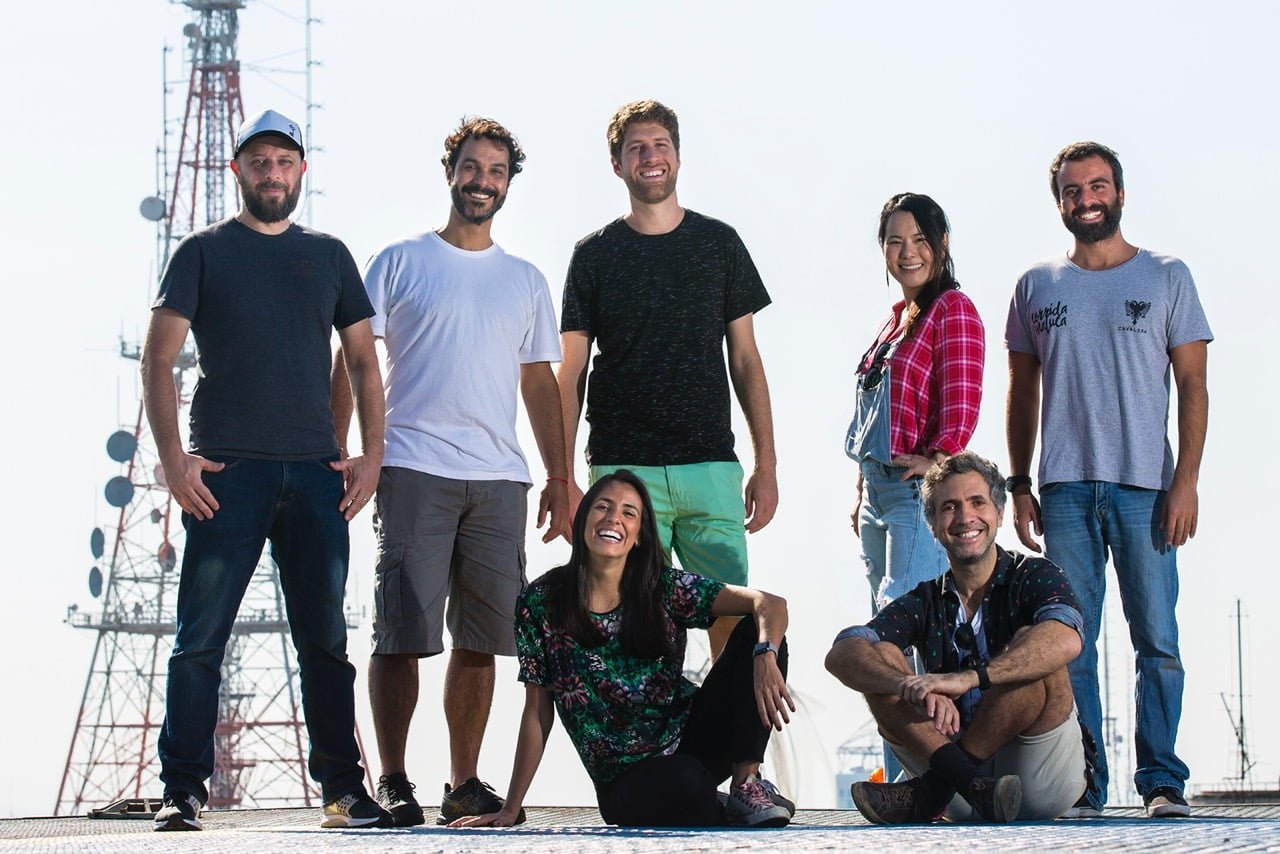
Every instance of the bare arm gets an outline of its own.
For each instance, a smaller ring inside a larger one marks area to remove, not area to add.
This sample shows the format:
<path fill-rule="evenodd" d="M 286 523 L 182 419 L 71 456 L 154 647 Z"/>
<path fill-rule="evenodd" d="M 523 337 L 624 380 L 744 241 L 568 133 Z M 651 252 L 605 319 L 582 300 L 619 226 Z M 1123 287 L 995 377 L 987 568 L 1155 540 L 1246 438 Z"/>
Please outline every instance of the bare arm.
<path fill-rule="evenodd" d="M 1172 483 L 1165 502 L 1164 527 L 1167 545 L 1180 546 L 1195 535 L 1198 521 L 1198 477 L 1206 437 L 1208 412 L 1207 371 L 1207 341 L 1198 341 L 1180 345 L 1169 352 L 1174 378 L 1178 391 L 1178 455 Z"/>
<path fill-rule="evenodd" d="M 562 332 L 561 341 L 563 359 L 556 374 L 561 404 L 566 478 L 569 482 L 569 495 L 568 514 L 571 519 L 575 516 L 583 495 L 575 476 L 575 453 L 577 432 L 584 401 L 592 339 L 585 331 Z"/>
<path fill-rule="evenodd" d="M 565 470 L 562 403 L 556 379 L 548 362 L 521 364 L 520 388 L 537 446 L 548 478 L 541 493 L 536 524 L 540 529 L 549 518 L 547 530 L 541 540 L 545 543 L 561 535 L 569 542 L 572 521 L 568 514 L 568 484 Z"/>
<path fill-rule="evenodd" d="M 452 822 L 451 827 L 499 826 L 511 826 L 515 824 L 527 793 L 542 759 L 554 719 L 554 706 L 550 691 L 543 686 L 527 684 L 525 704 L 521 718 L 511 779 L 503 808 L 497 813 L 462 818 Z"/>
<path fill-rule="evenodd" d="M 349 384 L 349 394 L 353 396 L 360 426 L 362 450 L 360 456 L 342 459 L 330 464 L 332 468 L 343 473 L 346 489 L 339 508 L 349 522 L 375 494 L 385 450 L 385 401 L 382 380 L 369 321 L 365 319 L 339 330 L 341 354 L 334 361 L 345 363 Z M 349 400 L 346 411 L 346 423 L 339 437 L 340 445 L 344 444 L 351 411 Z M 339 412 L 336 405 L 332 404 L 337 425 Z"/>
<path fill-rule="evenodd" d="M 758 642 L 781 646 L 788 624 L 787 602 L 784 598 L 760 590 L 727 584 L 717 596 L 712 605 L 712 613 L 715 617 L 752 615 L 756 625 Z M 763 725 L 780 730 L 790 720 L 788 712 L 797 710 L 778 665 L 775 654 L 767 652 L 754 656 L 754 676 L 757 710 Z"/>
<path fill-rule="evenodd" d="M 1036 681 L 1064 668 L 1079 655 L 1082 645 L 1080 637 L 1075 629 L 1055 620 L 1048 620 L 1020 630 L 1004 650 L 991 659 L 987 667 L 988 677 L 992 685 L 1014 685 Z M 953 673 L 931 674 L 906 677 L 902 697 L 913 703 L 921 703 L 931 692 L 956 699 L 973 688 L 979 687 L 979 677 L 975 670 L 963 670 Z"/>
<path fill-rule="evenodd" d="M 331 407 L 340 451 L 343 457 L 347 457 L 350 423 L 354 410 L 354 402 L 343 349 L 340 344 L 335 354 L 331 375 Z"/>
<path fill-rule="evenodd" d="M 778 489 L 776 473 L 776 457 L 770 397 L 765 373 L 754 335 L 753 314 L 748 314 L 730 322 L 726 328 L 729 373 L 737 398 L 746 418 L 753 445 L 755 464 L 754 470 L 745 487 L 744 502 L 747 516 L 746 529 L 750 534 L 761 530 L 773 519 L 778 503 Z"/>
<path fill-rule="evenodd" d="M 875 651 L 876 645 L 862 637 L 847 637 L 836 642 L 826 656 L 825 663 L 826 669 L 846 686 L 863 694 L 884 695 L 899 695 L 904 681 L 904 673 L 890 666 L 882 655 Z"/>
<path fill-rule="evenodd" d="M 1039 419 L 1041 368 L 1039 360 L 1034 354 L 1009 351 L 1010 380 L 1006 411 L 1006 427 L 1010 466 L 1010 475 L 1029 475 L 1033 458 Z M 1029 549 L 1037 553 L 1041 552 L 1041 547 L 1032 536 L 1032 530 L 1038 537 L 1043 535 L 1039 506 L 1030 487 L 1021 486 L 1012 493 L 1013 521 L 1019 540 Z"/>
<path fill-rule="evenodd" d="M 189 320 L 177 312 L 166 308 L 158 308 L 152 312 L 141 361 L 141 372 L 146 414 L 164 473 L 166 486 L 181 508 L 201 520 L 209 519 L 220 506 L 203 481 L 202 471 L 220 471 L 225 466 L 185 452 L 181 443 L 179 427 L 177 394 L 174 383 L 174 368 L 190 327 Z"/>

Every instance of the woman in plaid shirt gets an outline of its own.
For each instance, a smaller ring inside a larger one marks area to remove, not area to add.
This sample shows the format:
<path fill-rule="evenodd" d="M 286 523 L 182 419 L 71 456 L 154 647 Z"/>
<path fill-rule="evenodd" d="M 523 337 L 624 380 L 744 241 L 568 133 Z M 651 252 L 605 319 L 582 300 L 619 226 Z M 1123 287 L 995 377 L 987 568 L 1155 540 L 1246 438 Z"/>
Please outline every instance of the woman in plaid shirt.
<path fill-rule="evenodd" d="M 914 587 L 945 572 L 947 557 L 924 521 L 919 489 L 923 475 L 933 462 L 964 450 L 975 428 L 981 400 L 985 344 L 983 324 L 971 300 L 960 292 L 949 250 L 949 225 L 943 209 L 928 196 L 905 192 L 891 197 L 881 212 L 878 237 L 885 256 L 886 271 L 901 287 L 903 300 L 896 302 L 859 364 L 857 375 L 857 409 L 847 437 L 846 452 L 859 463 L 858 502 L 850 518 L 861 541 L 873 595 L 873 612 Z"/>

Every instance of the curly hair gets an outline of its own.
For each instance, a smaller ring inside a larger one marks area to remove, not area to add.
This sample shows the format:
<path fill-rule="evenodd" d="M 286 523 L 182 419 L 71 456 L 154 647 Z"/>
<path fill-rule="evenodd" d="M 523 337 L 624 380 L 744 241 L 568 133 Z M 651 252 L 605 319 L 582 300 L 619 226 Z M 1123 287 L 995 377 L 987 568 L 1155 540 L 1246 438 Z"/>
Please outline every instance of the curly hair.
<path fill-rule="evenodd" d="M 932 528 L 937 512 L 933 499 L 935 491 L 945 479 L 953 475 L 975 472 L 981 475 L 988 485 L 990 498 L 997 514 L 1002 514 L 1006 501 L 1006 482 L 996 465 L 989 460 L 971 451 L 967 450 L 932 465 L 924 476 L 921 486 L 921 498 L 926 521 Z"/>
<path fill-rule="evenodd" d="M 1059 202 L 1060 198 L 1057 178 L 1065 162 L 1075 162 L 1096 156 L 1102 158 L 1111 168 L 1116 191 L 1120 192 L 1124 188 L 1122 168 L 1117 153 L 1107 146 L 1091 141 L 1082 141 L 1068 145 L 1057 154 L 1051 164 L 1049 172 L 1050 189 L 1055 202 Z"/>
<path fill-rule="evenodd" d="M 625 104 L 616 111 L 607 126 L 607 138 L 611 156 L 616 160 L 621 160 L 621 151 L 626 132 L 631 125 L 642 122 L 656 122 L 669 132 L 677 155 L 680 149 L 679 125 L 676 113 L 670 108 L 655 100 L 647 99 Z"/>
<path fill-rule="evenodd" d="M 447 137 L 444 144 L 445 152 L 441 159 L 448 175 L 452 178 L 463 145 L 468 138 L 487 139 L 503 145 L 509 153 L 509 176 L 513 177 L 521 172 L 526 156 L 515 136 L 502 125 L 491 119 L 480 117 L 464 117 L 460 121 L 459 127 Z"/>

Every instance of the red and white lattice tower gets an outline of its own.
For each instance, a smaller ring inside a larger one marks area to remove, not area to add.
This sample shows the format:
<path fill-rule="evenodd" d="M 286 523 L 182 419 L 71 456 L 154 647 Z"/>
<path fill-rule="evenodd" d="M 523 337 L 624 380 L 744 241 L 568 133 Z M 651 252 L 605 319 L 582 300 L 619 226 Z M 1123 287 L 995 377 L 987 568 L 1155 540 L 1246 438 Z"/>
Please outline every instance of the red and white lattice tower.
<path fill-rule="evenodd" d="M 69 608 L 67 623 L 96 633 L 96 643 L 55 807 L 55 814 L 80 814 L 91 808 L 112 805 L 111 812 L 147 812 L 161 792 L 156 742 L 163 721 L 167 663 L 172 647 L 183 532 L 178 508 L 169 495 L 141 404 L 136 419 L 108 438 L 107 453 L 121 465 L 121 473 L 108 482 L 104 497 L 119 513 L 113 530 L 94 529 L 90 545 L 96 563 L 90 573 L 90 593 L 101 600 L 101 610 Z M 320 792 L 306 772 L 308 741 L 302 718 L 299 679 L 276 566 L 264 552 L 237 617 L 224 659 L 215 742 L 215 770 L 208 784 L 211 808 L 319 804 Z M 243 118 L 237 50 L 238 13 L 246 0 L 181 0 L 194 14 L 183 29 L 191 75 L 175 162 L 165 164 L 165 194 L 143 201 L 142 215 L 157 222 L 161 260 L 166 261 L 174 241 L 235 209 L 235 183 L 226 179 L 236 130 Z M 174 371 L 181 421 L 185 420 L 195 377 L 196 353 L 187 346 Z M 121 356 L 136 360 L 141 352 L 122 343 Z M 356 614 L 348 613 L 348 626 L 357 627 Z"/>

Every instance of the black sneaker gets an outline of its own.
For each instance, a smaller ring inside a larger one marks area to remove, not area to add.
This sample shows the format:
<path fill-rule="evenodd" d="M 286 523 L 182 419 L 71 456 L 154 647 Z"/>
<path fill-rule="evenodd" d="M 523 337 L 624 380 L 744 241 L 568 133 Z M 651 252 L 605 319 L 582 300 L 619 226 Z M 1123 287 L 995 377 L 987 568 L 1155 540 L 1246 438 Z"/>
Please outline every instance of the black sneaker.
<path fill-rule="evenodd" d="M 203 829 L 199 816 L 203 805 L 196 796 L 181 792 L 165 793 L 161 809 L 156 814 L 154 821 L 154 831 L 198 831 Z"/>
<path fill-rule="evenodd" d="M 1180 791 L 1172 787 L 1159 787 L 1148 793 L 1144 798 L 1148 818 L 1181 817 L 1191 816 L 1191 809 Z"/>
<path fill-rule="evenodd" d="M 1006 775 L 998 778 L 986 777 L 975 777 L 966 790 L 962 790 L 962 794 L 967 802 L 986 820 L 995 823 L 1008 823 L 1016 820 L 1021 805 L 1022 793 L 1021 780 L 1015 775 Z"/>
<path fill-rule="evenodd" d="M 498 812 L 504 805 L 504 799 L 496 794 L 492 787 L 474 777 L 454 789 L 446 782 L 439 816 L 436 823 L 440 825 L 446 825 L 459 818 L 482 815 Z M 514 823 L 521 824 L 526 820 L 525 811 L 522 807 Z"/>
<path fill-rule="evenodd" d="M 425 821 L 424 812 L 414 796 L 415 785 L 410 782 L 404 772 L 381 776 L 376 787 L 378 803 L 391 814 L 397 827 L 408 827 L 422 825 Z"/>
<path fill-rule="evenodd" d="M 323 806 L 321 828 L 387 828 L 396 826 L 391 814 L 379 805 L 362 789 L 348 794 L 327 803 Z"/>
<path fill-rule="evenodd" d="M 864 818 L 876 824 L 910 824 L 931 823 L 941 817 L 950 799 L 946 798 L 939 803 L 931 802 L 928 791 L 921 778 L 912 778 L 900 783 L 875 783 L 863 781 L 852 784 L 851 793 L 855 805 Z"/>

